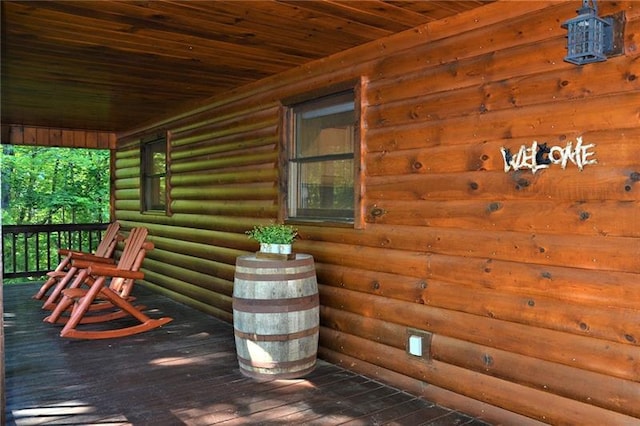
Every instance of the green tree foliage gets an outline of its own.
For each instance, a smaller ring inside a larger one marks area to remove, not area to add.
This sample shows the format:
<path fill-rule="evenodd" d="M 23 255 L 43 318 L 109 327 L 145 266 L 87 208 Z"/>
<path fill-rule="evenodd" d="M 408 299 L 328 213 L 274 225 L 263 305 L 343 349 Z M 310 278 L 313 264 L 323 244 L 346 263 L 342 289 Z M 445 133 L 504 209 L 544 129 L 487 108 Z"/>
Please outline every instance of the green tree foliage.
<path fill-rule="evenodd" d="M 2 167 L 2 224 L 47 224 L 108 222 L 109 218 L 109 163 L 110 151 L 100 150 L 69 148 L 52 148 L 4 145 L 0 159 Z"/>

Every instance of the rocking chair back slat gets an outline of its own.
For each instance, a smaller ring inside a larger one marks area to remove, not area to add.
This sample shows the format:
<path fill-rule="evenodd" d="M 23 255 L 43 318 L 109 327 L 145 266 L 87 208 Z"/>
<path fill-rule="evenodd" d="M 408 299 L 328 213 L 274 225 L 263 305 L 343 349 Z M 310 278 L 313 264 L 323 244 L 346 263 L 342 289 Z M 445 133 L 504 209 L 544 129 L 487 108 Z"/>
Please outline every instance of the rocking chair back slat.
<path fill-rule="evenodd" d="M 132 230 L 126 241 L 125 247 L 117 264 L 118 269 L 130 271 L 138 271 L 141 266 L 146 254 L 149 244 L 153 247 L 152 243 L 144 242 L 149 232 L 146 228 L 140 227 Z M 111 281 L 109 287 L 121 296 L 127 298 L 130 294 L 135 280 L 130 278 L 114 277 Z"/>
<path fill-rule="evenodd" d="M 108 226 L 102 239 L 100 243 L 96 249 L 94 253 L 96 256 L 107 257 L 111 257 L 116 247 L 118 240 L 118 234 L 120 227 L 119 222 L 113 222 Z"/>
<path fill-rule="evenodd" d="M 130 270 L 134 265 L 139 252 L 141 249 L 144 243 L 148 233 L 148 229 L 142 227 L 132 229 L 126 241 L 125 247 L 117 264 L 117 268 L 120 269 Z"/>

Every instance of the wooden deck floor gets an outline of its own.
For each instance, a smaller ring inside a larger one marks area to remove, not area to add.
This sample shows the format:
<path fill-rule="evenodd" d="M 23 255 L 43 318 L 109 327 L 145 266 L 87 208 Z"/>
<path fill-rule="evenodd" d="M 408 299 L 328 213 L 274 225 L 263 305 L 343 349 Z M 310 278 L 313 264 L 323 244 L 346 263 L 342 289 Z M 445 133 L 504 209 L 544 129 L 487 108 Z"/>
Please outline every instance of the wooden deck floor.
<path fill-rule="evenodd" d="M 38 288 L 30 284 L 4 286 L 5 349 L 7 425 L 26 425 L 62 424 L 67 425 L 208 425 L 212 424 L 315 425 L 487 425 L 480 420 L 439 406 L 320 360 L 314 372 L 304 379 L 262 382 L 256 382 L 243 376 L 237 367 L 232 326 L 195 310 L 139 288 L 139 299 L 149 306 L 159 308 L 152 316 L 170 315 L 175 320 L 163 328 L 124 338 L 94 341 L 70 340 L 58 337 L 59 328 L 40 321 L 44 316 L 39 302 L 29 298 Z"/>

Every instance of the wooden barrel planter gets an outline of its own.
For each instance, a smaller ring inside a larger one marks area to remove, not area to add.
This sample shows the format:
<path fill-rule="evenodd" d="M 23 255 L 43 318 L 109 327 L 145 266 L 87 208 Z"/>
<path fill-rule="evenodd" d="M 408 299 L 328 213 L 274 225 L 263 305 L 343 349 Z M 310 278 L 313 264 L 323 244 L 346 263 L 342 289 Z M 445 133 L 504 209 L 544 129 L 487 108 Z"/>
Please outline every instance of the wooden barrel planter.
<path fill-rule="evenodd" d="M 315 369 L 319 331 L 319 297 L 313 256 L 306 254 L 296 254 L 293 260 L 278 260 L 258 258 L 254 255 L 241 256 L 237 258 L 233 294 L 233 316 L 235 341 L 240 370 L 244 375 L 256 379 L 289 379 L 302 377 Z"/>

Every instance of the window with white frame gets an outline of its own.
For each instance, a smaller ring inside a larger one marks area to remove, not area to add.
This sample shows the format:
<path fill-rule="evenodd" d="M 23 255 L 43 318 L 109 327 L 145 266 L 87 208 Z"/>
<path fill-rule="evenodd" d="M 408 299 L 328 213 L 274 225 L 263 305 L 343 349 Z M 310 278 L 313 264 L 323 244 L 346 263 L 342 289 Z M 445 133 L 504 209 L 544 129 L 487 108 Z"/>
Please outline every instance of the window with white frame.
<path fill-rule="evenodd" d="M 355 182 L 359 147 L 354 90 L 350 90 L 289 106 L 288 121 L 289 132 L 288 161 L 288 177 L 287 218 L 291 220 L 339 222 L 353 223 L 356 209 L 357 193 Z"/>

